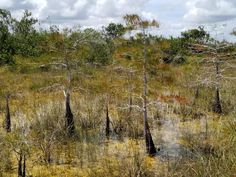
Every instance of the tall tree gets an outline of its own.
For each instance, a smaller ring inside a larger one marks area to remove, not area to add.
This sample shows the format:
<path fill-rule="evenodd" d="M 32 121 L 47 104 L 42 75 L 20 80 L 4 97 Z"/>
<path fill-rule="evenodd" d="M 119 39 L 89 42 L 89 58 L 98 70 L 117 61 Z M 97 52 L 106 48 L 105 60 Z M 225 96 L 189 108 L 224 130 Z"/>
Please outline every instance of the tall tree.
<path fill-rule="evenodd" d="M 205 30 L 203 26 L 200 26 L 196 29 L 191 29 L 187 31 L 181 33 L 181 36 L 185 39 L 189 41 L 195 42 L 203 44 L 209 41 L 210 37 L 209 33 L 206 31 Z"/>
<path fill-rule="evenodd" d="M 148 122 L 148 111 L 147 107 L 148 101 L 147 97 L 148 93 L 148 88 L 147 69 L 147 47 L 146 49 L 147 41 L 147 37 L 146 39 L 147 33 L 147 29 L 149 29 L 151 27 L 159 27 L 159 25 L 155 20 L 151 21 L 144 20 L 136 14 L 129 14 L 131 15 L 126 15 L 123 17 L 126 23 L 126 26 L 128 30 L 141 30 L 143 38 L 143 97 L 142 95 L 143 101 L 143 107 L 142 105 L 144 124 L 144 134 L 146 146 L 146 150 L 149 155 L 151 156 L 155 155 L 157 151 L 156 150 L 152 137 L 150 129 Z"/>

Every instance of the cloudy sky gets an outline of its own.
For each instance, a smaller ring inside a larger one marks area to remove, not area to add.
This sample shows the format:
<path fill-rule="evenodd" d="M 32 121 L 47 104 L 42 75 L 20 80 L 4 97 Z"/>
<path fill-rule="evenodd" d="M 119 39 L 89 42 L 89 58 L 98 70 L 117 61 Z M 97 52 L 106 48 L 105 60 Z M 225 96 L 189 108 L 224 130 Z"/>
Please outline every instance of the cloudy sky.
<path fill-rule="evenodd" d="M 161 25 L 159 29 L 153 32 L 164 36 L 168 36 L 172 35 L 175 36 L 179 35 L 182 31 L 202 25 L 204 25 L 207 30 L 220 39 L 225 39 L 233 41 L 236 41 L 236 37 L 230 35 L 230 33 L 236 25 L 236 0 L 0 0 L 0 8 L 4 8 L 10 10 L 15 17 L 20 17 L 24 9 L 27 9 L 33 12 L 34 16 L 40 20 L 42 25 L 56 24 L 63 26 L 69 26 L 78 25 L 89 27 L 101 27 L 102 25 L 106 25 L 111 22 L 122 22 L 122 15 L 129 13 L 137 13 L 148 19 L 157 19 Z"/>

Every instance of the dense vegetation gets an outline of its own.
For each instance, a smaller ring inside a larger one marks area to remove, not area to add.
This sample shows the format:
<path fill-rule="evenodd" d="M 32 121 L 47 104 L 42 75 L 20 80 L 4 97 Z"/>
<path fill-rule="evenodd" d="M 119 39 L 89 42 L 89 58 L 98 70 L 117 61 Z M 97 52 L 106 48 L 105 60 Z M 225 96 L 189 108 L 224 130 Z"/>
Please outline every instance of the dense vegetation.
<path fill-rule="evenodd" d="M 107 176 L 111 177 L 116 176 L 187 176 L 236 176 L 236 117 L 235 107 L 236 101 L 235 66 L 236 46 L 226 41 L 221 42 L 214 39 L 201 27 L 183 32 L 179 38 L 166 38 L 149 34 L 147 29 L 160 27 L 157 21 L 147 21 L 134 14 L 124 16 L 124 25 L 111 23 L 100 31 L 92 29 L 82 29 L 78 27 L 60 30 L 57 26 L 52 26 L 48 29 L 36 29 L 37 19 L 33 18 L 31 13 L 26 11 L 20 20 L 14 19 L 9 11 L 0 9 L 0 124 L 0 176 L 74 176 Z M 136 36 L 130 37 L 123 36 L 134 32 Z"/>

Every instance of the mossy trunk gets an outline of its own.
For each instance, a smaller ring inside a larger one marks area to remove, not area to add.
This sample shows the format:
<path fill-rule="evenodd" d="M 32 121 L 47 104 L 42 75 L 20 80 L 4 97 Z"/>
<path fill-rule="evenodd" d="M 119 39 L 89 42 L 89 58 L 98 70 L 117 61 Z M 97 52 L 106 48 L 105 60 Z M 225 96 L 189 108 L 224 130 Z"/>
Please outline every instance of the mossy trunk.
<path fill-rule="evenodd" d="M 70 94 L 71 93 L 67 92 L 65 94 L 65 104 L 66 108 L 65 119 L 65 125 L 68 135 L 71 136 L 73 135 L 75 130 L 74 121 L 73 114 L 71 110 L 70 103 Z"/>
<path fill-rule="evenodd" d="M 5 128 L 7 132 L 11 132 L 11 118 L 9 104 L 9 96 L 6 96 L 6 107 L 5 122 Z"/>

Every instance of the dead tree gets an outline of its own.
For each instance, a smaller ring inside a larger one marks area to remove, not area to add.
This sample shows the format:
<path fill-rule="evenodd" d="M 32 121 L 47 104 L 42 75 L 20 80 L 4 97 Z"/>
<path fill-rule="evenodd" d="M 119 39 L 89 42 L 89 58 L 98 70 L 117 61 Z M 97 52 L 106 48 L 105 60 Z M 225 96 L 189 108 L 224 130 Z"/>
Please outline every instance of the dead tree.
<path fill-rule="evenodd" d="M 5 121 L 5 128 L 7 132 L 11 132 L 11 118 L 9 104 L 9 100 L 10 96 L 8 93 L 6 96 L 6 106 Z"/>
<path fill-rule="evenodd" d="M 148 121 L 148 112 L 147 107 L 148 103 L 147 96 L 148 87 L 147 74 L 147 52 L 146 47 L 147 43 L 146 34 L 146 30 L 151 27 L 159 27 L 159 24 L 154 20 L 150 22 L 151 21 L 142 20 L 139 16 L 135 14 L 130 14 L 132 15 L 126 15 L 123 17 L 126 22 L 127 29 L 132 30 L 141 30 L 142 34 L 142 39 L 144 48 L 143 49 L 143 93 L 142 97 L 143 103 L 142 109 L 143 113 L 144 127 L 144 135 L 146 147 L 146 151 L 148 155 L 153 156 L 157 153 L 152 137 L 149 126 Z"/>
<path fill-rule="evenodd" d="M 196 82 L 197 88 L 200 86 L 214 87 L 215 94 L 214 99 L 212 105 L 212 111 L 218 114 L 223 114 L 221 95 L 220 96 L 222 85 L 222 81 L 225 80 L 235 80 L 236 78 L 235 77 L 227 76 L 225 72 L 236 68 L 234 64 L 235 60 L 235 56 L 234 55 L 231 51 L 231 49 L 233 45 L 229 43 L 223 42 L 222 43 L 215 41 L 214 44 L 191 44 L 192 47 L 199 48 L 199 47 L 203 49 L 205 54 L 209 57 L 200 60 L 201 65 L 202 63 L 202 68 L 203 72 L 199 76 L 199 77 Z"/>

